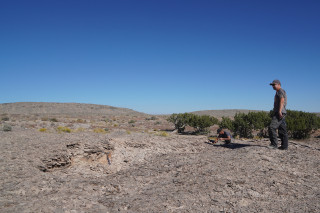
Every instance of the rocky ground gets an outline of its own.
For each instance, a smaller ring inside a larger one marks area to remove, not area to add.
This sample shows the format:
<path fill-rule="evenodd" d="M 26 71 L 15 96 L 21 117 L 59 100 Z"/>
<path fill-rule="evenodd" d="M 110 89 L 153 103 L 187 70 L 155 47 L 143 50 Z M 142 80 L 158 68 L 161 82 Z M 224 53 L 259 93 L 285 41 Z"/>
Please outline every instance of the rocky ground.
<path fill-rule="evenodd" d="M 157 127 L 163 125 L 165 121 L 161 120 L 136 117 L 122 122 L 120 118 L 94 121 L 65 119 L 70 123 L 61 123 L 47 119 L 18 121 L 10 119 L 7 123 L 13 126 L 12 131 L 0 131 L 0 212 L 200 212 L 320 212 L 320 147 L 319 138 L 305 142 L 301 141 L 290 141 L 288 151 L 268 149 L 269 140 L 235 140 L 233 144 L 226 146 L 222 143 L 214 144 L 208 143 L 206 136 L 178 135 L 173 132 L 158 131 Z M 69 126 L 72 132 L 57 131 L 58 126 Z M 93 131 L 98 128 L 107 130 L 105 131 Z"/>

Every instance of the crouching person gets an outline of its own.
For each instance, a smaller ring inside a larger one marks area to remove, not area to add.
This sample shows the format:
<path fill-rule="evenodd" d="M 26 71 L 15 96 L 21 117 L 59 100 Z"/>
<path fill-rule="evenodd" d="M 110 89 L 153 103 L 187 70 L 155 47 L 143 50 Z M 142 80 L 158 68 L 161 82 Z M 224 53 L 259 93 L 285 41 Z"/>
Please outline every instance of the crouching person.
<path fill-rule="evenodd" d="M 232 136 L 230 132 L 226 131 L 221 128 L 220 127 L 217 131 L 218 136 L 217 139 L 217 143 L 220 140 L 225 142 L 225 144 L 230 144 L 232 141 Z"/>

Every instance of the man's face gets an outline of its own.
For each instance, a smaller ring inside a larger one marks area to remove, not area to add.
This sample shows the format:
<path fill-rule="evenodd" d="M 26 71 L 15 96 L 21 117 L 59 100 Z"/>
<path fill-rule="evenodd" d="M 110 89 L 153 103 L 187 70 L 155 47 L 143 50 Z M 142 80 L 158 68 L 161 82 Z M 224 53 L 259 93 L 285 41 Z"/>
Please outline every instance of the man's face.
<path fill-rule="evenodd" d="M 280 85 L 278 84 L 273 84 L 272 86 L 274 90 L 278 90 L 280 87 Z"/>

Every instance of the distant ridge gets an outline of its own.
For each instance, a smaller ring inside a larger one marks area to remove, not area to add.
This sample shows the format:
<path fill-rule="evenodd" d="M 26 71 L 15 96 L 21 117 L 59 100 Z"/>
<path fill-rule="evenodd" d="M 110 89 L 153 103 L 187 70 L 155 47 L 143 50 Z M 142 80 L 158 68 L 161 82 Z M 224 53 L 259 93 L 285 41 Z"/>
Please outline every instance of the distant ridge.
<path fill-rule="evenodd" d="M 141 115 L 145 114 L 130 109 L 124 108 L 115 107 L 104 105 L 89 104 L 77 103 L 64 103 L 42 102 L 18 102 L 14 103 L 6 103 L 0 104 L 0 114 L 12 114 L 35 115 L 35 114 L 42 115 L 56 115 L 79 116 L 94 116 L 115 115 Z"/>
<path fill-rule="evenodd" d="M 254 110 L 236 109 L 226 109 L 224 110 L 208 110 L 198 111 L 190 112 L 197 115 L 206 115 L 213 116 L 217 118 L 228 117 L 233 118 L 236 114 L 237 113 L 246 113 L 246 114 L 250 112 L 260 112 L 264 110 Z"/>
<path fill-rule="evenodd" d="M 233 118 L 236 114 L 237 113 L 244 113 L 246 114 L 250 112 L 260 112 L 265 111 L 263 112 L 268 112 L 270 111 L 259 110 L 255 110 L 237 109 L 227 109 L 223 110 L 207 110 L 199 111 L 189 112 L 198 115 L 208 115 L 213 116 L 217 118 L 228 117 Z M 320 117 L 320 113 L 318 112 L 311 112 L 313 113 Z"/>

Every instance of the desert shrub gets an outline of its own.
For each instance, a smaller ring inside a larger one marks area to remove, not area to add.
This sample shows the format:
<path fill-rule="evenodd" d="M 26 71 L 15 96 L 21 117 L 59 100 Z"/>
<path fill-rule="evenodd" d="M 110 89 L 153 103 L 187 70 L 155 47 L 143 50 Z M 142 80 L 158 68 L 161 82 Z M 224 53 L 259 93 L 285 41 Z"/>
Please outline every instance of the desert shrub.
<path fill-rule="evenodd" d="M 45 128 L 40 128 L 39 131 L 42 132 L 46 132 L 48 130 Z"/>
<path fill-rule="evenodd" d="M 99 128 L 95 128 L 93 131 L 96 133 L 106 134 L 107 132 L 106 133 L 105 129 Z"/>
<path fill-rule="evenodd" d="M 168 137 L 169 136 L 167 132 L 163 131 L 161 131 L 157 134 L 160 136 L 164 137 Z"/>
<path fill-rule="evenodd" d="M 266 137 L 268 132 L 267 129 L 270 124 L 271 120 L 270 114 L 267 112 L 249 112 L 248 114 L 242 113 L 237 113 L 234 118 L 233 125 L 231 125 L 233 128 L 234 135 L 237 136 L 247 138 L 252 138 L 253 136 L 253 130 L 259 131 L 258 136 L 259 137 Z"/>
<path fill-rule="evenodd" d="M 175 125 L 175 129 L 177 129 L 179 133 L 185 132 L 184 131 L 186 126 L 190 126 L 194 128 L 195 129 L 195 133 L 205 133 L 207 132 L 209 127 L 213 125 L 218 123 L 218 120 L 215 118 L 207 115 L 203 115 L 201 116 L 189 113 L 184 113 L 182 114 L 172 114 L 167 120 Z"/>
<path fill-rule="evenodd" d="M 136 122 L 137 121 L 133 120 L 131 120 L 127 123 L 132 124 Z"/>
<path fill-rule="evenodd" d="M 216 118 L 206 115 L 198 116 L 200 115 L 191 115 L 189 121 L 188 125 L 194 128 L 195 128 L 195 133 L 199 134 L 202 133 L 206 133 L 210 132 L 208 130 L 209 127 L 215 125 L 213 124 L 218 124 L 218 120 Z"/>
<path fill-rule="evenodd" d="M 58 126 L 57 129 L 58 132 L 63 132 L 70 133 L 71 131 L 71 129 L 67 127 L 62 126 Z"/>
<path fill-rule="evenodd" d="M 126 132 L 129 136 L 131 133 L 131 131 L 127 130 Z"/>
<path fill-rule="evenodd" d="M 269 126 L 271 121 L 271 117 L 269 113 L 265 112 L 249 112 L 247 115 L 248 120 L 251 126 L 252 130 L 256 130 L 259 131 L 258 136 L 261 137 L 267 137 L 268 130 L 267 132 L 268 126 Z"/>
<path fill-rule="evenodd" d="M 55 118 L 50 118 L 49 121 L 53 122 L 57 122 L 59 121 Z"/>
<path fill-rule="evenodd" d="M 229 129 L 231 125 L 233 128 L 234 135 L 247 138 L 253 138 L 253 133 L 252 135 L 253 130 L 259 130 L 258 137 L 267 137 L 267 131 L 266 130 L 270 124 L 273 113 L 271 110 L 270 113 L 264 112 L 250 112 L 247 114 L 241 113 L 237 113 L 234 118 L 234 122 L 226 119 L 220 122 L 220 127 L 227 128 Z M 320 118 L 316 114 L 299 111 L 287 110 L 287 114 L 286 118 L 288 134 L 290 138 L 297 139 L 304 139 L 310 137 L 311 132 L 320 128 Z"/>
<path fill-rule="evenodd" d="M 77 123 L 86 123 L 86 120 L 81 119 L 77 119 L 76 122 Z"/>
<path fill-rule="evenodd" d="M 234 130 L 233 121 L 228 117 L 222 117 L 221 123 L 220 121 L 219 123 L 219 127 L 224 129 L 228 129 L 232 131 Z"/>
<path fill-rule="evenodd" d="M 252 129 L 256 130 L 260 130 L 265 128 L 269 126 L 271 121 L 271 117 L 270 117 L 269 113 L 265 112 L 249 112 L 247 115 L 248 120 L 252 128 Z"/>
<path fill-rule="evenodd" d="M 182 113 L 178 114 L 173 114 L 166 120 L 169 122 L 173 123 L 175 125 L 175 129 L 178 130 L 179 133 L 183 133 L 185 129 L 185 128 L 188 124 L 190 121 L 190 119 L 192 115 L 193 114 L 187 113 L 180 114 Z"/>
<path fill-rule="evenodd" d="M 12 131 L 12 126 L 8 124 L 4 124 L 3 129 L 3 131 L 9 132 L 7 131 Z"/>
<path fill-rule="evenodd" d="M 158 121 L 154 124 L 156 125 L 160 125 L 161 123 L 162 122 Z"/>
<path fill-rule="evenodd" d="M 233 125 L 234 129 L 233 129 L 235 137 L 236 136 L 238 136 L 246 138 L 251 138 L 252 136 L 252 124 L 250 123 L 248 115 L 244 113 L 236 113 L 235 117 L 234 118 Z"/>
<path fill-rule="evenodd" d="M 5 116 L 6 117 L 2 117 L 1 120 L 4 121 L 9 121 L 10 120 L 9 117 Z"/>
<path fill-rule="evenodd" d="M 150 118 L 146 118 L 145 120 L 157 120 L 157 117 L 155 116 L 151 116 Z"/>
<path fill-rule="evenodd" d="M 320 128 L 320 120 L 318 116 L 316 114 L 299 111 L 298 111 L 287 110 L 287 115 L 286 119 L 288 132 L 289 136 L 295 139 L 302 139 L 309 138 L 312 131 Z"/>

